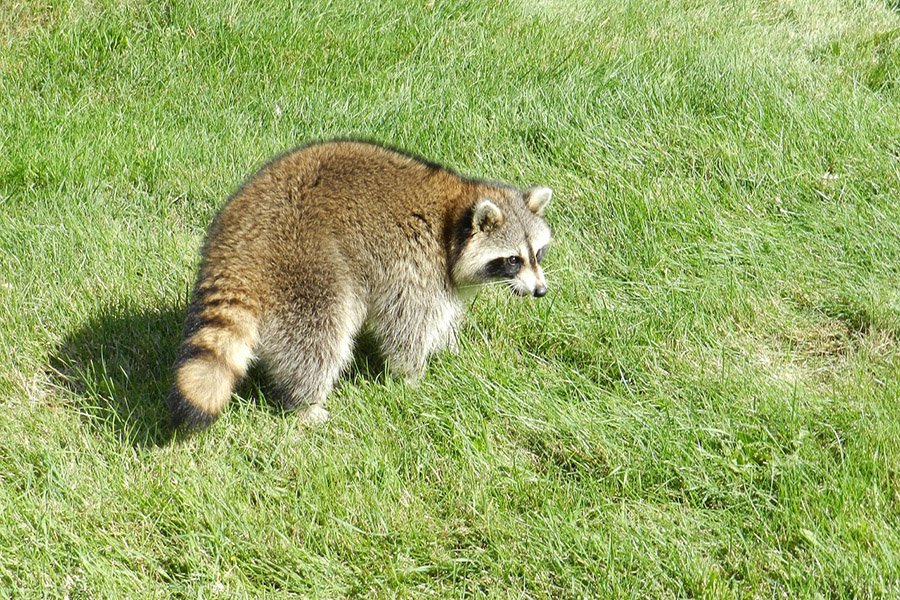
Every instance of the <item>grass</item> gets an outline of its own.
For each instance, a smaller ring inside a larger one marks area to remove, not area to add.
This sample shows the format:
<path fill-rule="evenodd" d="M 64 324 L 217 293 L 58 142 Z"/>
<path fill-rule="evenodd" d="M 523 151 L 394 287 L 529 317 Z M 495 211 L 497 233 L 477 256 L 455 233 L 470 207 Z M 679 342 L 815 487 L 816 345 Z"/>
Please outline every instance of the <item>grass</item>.
<path fill-rule="evenodd" d="M 900 10 L 895 0 L 692 2 L 523 0 L 519 2 L 291 2 L 273 9 L 263 2 L 11 0 L 0 11 L 0 338 L 8 358 L 0 363 L 0 588 L 11 597 L 497 596 L 504 597 L 880 597 L 900 595 L 900 60 Z M 174 444 L 165 438 L 163 401 L 204 228 L 231 190 L 268 157 L 305 140 L 339 136 L 377 138 L 475 175 L 555 188 L 549 216 L 557 241 L 547 260 L 551 293 L 541 301 L 525 301 L 491 289 L 476 298 L 463 331 L 461 355 L 435 358 L 416 390 L 359 364 L 331 396 L 332 422 L 312 431 L 272 409 L 252 379 L 212 430 Z"/>

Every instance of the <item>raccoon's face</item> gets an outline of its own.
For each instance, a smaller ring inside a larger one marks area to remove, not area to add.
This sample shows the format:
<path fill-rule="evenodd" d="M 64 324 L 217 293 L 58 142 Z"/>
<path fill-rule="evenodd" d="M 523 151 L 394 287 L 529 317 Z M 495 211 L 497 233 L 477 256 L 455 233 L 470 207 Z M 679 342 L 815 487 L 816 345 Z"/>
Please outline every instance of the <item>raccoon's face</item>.
<path fill-rule="evenodd" d="M 540 264 L 544 256 L 551 238 L 551 232 L 543 218 L 543 213 L 552 195 L 552 189 L 539 187 L 523 192 L 513 191 L 482 198 L 475 205 L 471 214 L 471 230 L 452 269 L 455 283 L 462 288 L 494 282 L 504 282 L 518 295 L 541 297 L 547 293 L 546 281 Z"/>

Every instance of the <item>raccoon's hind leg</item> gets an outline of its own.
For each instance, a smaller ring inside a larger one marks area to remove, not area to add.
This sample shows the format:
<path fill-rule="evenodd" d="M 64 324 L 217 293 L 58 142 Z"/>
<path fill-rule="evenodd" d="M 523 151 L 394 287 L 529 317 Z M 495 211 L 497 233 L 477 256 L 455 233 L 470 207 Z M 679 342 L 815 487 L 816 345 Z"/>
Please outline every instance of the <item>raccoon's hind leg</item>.
<path fill-rule="evenodd" d="M 371 319 L 374 332 L 379 341 L 390 371 L 396 376 L 402 377 L 409 383 L 416 383 L 423 375 L 430 355 L 446 347 L 454 350 L 456 346 L 455 331 L 462 309 L 449 298 L 444 298 L 438 293 L 425 294 L 421 293 L 414 294 L 401 292 L 392 296 L 393 301 L 377 307 Z"/>
<path fill-rule="evenodd" d="M 320 424 L 329 418 L 329 413 L 324 407 L 325 401 L 335 382 L 352 357 L 353 342 L 364 318 L 364 305 L 347 292 L 341 293 L 313 284 L 306 291 L 283 309 L 272 315 L 263 326 L 259 354 L 267 368 L 275 396 L 286 410 L 298 410 L 303 421 Z"/>

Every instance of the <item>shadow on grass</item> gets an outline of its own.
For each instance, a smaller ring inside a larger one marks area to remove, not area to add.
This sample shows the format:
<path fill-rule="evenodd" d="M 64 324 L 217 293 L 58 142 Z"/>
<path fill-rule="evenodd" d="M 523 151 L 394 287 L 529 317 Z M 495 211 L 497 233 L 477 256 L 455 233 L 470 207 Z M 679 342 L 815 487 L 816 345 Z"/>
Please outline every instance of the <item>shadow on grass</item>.
<path fill-rule="evenodd" d="M 114 306 L 107 308 L 64 339 L 50 360 L 51 373 L 58 384 L 76 397 L 76 407 L 91 426 L 99 430 L 113 430 L 119 439 L 135 446 L 156 446 L 168 443 L 172 438 L 165 401 L 171 381 L 171 370 L 181 335 L 185 311 L 184 307 L 171 307 L 156 309 L 132 309 L 126 306 Z"/>
<path fill-rule="evenodd" d="M 182 306 L 151 309 L 132 309 L 125 306 L 108 307 L 64 339 L 49 361 L 51 376 L 59 386 L 70 391 L 76 398 L 76 407 L 86 421 L 98 431 L 112 430 L 119 439 L 136 447 L 165 445 L 174 437 L 169 422 L 166 399 L 172 380 L 172 368 L 181 338 L 186 309 Z M 385 375 L 385 365 L 378 352 L 376 342 L 365 334 L 358 339 L 353 361 L 342 378 L 345 382 L 359 379 L 382 380 Z M 260 369 L 252 368 L 249 375 L 239 386 L 238 393 L 249 398 L 265 397 L 266 383 Z M 262 402 L 276 413 L 282 412 L 279 407 L 269 402 Z"/>

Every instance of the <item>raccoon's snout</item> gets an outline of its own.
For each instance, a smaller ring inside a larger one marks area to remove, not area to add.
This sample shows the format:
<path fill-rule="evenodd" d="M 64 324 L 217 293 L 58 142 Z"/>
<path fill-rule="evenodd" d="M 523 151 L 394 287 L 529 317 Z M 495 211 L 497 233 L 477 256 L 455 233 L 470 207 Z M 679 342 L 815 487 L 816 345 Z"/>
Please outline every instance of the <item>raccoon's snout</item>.
<path fill-rule="evenodd" d="M 526 297 L 531 296 L 539 298 L 545 296 L 548 290 L 546 284 L 542 282 L 536 282 L 533 286 L 519 278 L 516 278 L 508 281 L 511 291 L 519 296 Z"/>
<path fill-rule="evenodd" d="M 523 289 L 523 288 L 512 284 L 511 288 L 514 293 L 520 296 L 526 297 L 530 295 L 537 298 L 544 297 L 547 293 L 547 287 L 544 285 L 538 285 L 532 290 Z"/>

